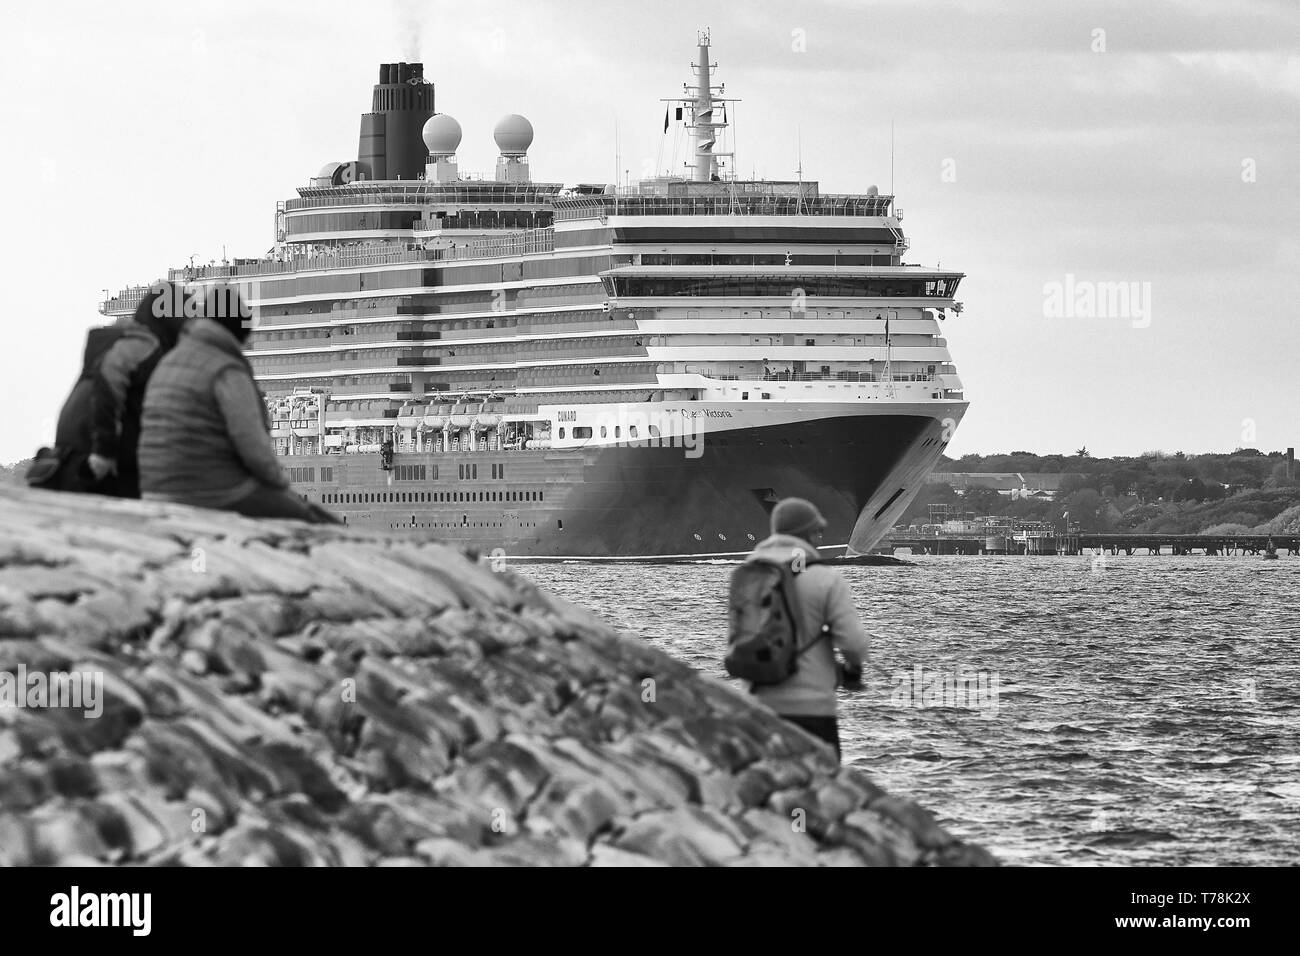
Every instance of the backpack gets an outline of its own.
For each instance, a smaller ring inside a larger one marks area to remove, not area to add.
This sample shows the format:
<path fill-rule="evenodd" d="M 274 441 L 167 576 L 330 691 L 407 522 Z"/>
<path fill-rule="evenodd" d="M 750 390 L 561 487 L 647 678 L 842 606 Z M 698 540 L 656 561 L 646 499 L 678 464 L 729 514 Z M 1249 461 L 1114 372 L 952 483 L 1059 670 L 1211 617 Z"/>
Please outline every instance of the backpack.
<path fill-rule="evenodd" d="M 92 380 L 105 354 L 127 331 L 121 324 L 91 328 L 87 334 L 82 367 L 75 385 L 60 413 L 55 448 L 43 448 L 38 451 L 25 477 L 30 487 L 58 490 L 83 491 L 92 490 L 93 477 L 86 473 L 85 463 L 89 453 Z"/>
<path fill-rule="evenodd" d="M 750 561 L 741 565 L 732 572 L 729 593 L 729 633 L 724 665 L 729 676 L 746 680 L 755 685 L 780 684 L 797 672 L 799 657 L 816 643 L 822 635 L 801 646 L 801 614 L 795 584 L 797 572 L 789 562 Z"/>

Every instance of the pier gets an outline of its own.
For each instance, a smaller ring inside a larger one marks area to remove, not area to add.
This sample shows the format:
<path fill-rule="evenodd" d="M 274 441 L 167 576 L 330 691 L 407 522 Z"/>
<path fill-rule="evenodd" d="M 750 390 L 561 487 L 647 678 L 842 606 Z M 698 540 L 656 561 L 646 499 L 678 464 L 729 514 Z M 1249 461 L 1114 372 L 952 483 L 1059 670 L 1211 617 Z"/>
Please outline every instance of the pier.
<path fill-rule="evenodd" d="M 1023 538 L 975 536 L 897 534 L 886 537 L 872 553 L 890 554 L 899 549 L 908 548 L 915 554 L 946 555 L 1055 555 L 1074 556 L 1089 552 L 1132 555 L 1136 553 L 1180 555 L 1202 554 L 1213 556 L 1245 555 L 1258 556 L 1267 552 L 1270 540 L 1278 553 L 1300 556 L 1300 535 L 1272 535 L 1262 534 L 1226 535 L 1136 533 L 1072 533 L 1032 535 Z"/>

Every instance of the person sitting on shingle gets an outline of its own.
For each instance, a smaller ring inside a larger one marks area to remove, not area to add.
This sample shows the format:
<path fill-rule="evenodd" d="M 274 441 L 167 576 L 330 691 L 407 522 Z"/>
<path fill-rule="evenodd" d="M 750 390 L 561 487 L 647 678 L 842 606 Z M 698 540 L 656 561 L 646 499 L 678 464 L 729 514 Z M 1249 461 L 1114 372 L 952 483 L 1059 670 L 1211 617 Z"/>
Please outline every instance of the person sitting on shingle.
<path fill-rule="evenodd" d="M 333 514 L 293 492 L 273 448 L 268 429 L 265 404 L 242 348 L 252 328 L 251 311 L 233 286 L 217 286 L 205 290 L 201 314 L 186 326 L 178 344 L 157 366 L 145 395 L 139 454 L 143 498 L 232 511 L 251 517 L 289 518 L 318 523 L 339 521 Z"/>

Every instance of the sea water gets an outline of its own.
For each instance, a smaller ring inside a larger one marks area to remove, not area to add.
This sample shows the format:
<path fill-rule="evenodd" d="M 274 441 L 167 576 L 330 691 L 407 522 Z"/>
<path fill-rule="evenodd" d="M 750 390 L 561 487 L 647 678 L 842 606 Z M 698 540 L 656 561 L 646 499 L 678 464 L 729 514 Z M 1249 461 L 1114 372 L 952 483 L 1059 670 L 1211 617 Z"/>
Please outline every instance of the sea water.
<path fill-rule="evenodd" d="M 914 557 L 912 566 L 843 567 L 865 625 L 874 636 L 864 691 L 839 693 L 844 762 L 863 770 L 888 791 L 920 801 L 953 833 L 983 844 L 1008 863 L 1059 865 L 1275 865 L 1300 863 L 1300 560 L 1296 557 L 1109 556 L 1081 557 Z M 591 609 L 625 632 L 639 635 L 708 674 L 720 677 L 726 630 L 726 591 L 731 564 L 704 562 L 672 565 L 585 563 L 527 564 L 517 568 L 543 586 Z"/>

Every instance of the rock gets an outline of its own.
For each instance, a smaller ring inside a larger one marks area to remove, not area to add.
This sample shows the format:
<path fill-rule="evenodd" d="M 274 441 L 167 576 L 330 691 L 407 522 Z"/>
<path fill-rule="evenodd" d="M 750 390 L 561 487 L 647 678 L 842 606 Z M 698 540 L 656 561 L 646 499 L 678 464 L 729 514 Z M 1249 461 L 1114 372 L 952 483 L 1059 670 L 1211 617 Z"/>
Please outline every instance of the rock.
<path fill-rule="evenodd" d="M 992 855 L 953 836 L 914 803 L 884 794 L 864 774 L 835 764 L 831 751 L 727 684 L 703 675 L 510 571 L 495 573 L 446 545 L 417 537 L 251 520 L 213 510 L 0 488 L 0 671 L 79 672 L 102 678 L 101 713 L 90 719 L 82 708 L 0 708 L 0 864 L 306 866 L 994 865 Z"/>
<path fill-rule="evenodd" d="M 663 867 L 670 864 L 643 854 L 630 852 L 601 842 L 592 845 L 589 865 L 605 867 Z"/>
<path fill-rule="evenodd" d="M 722 865 L 740 855 L 742 846 L 727 834 L 714 828 L 709 820 L 702 820 L 692 813 L 690 806 L 675 810 L 657 811 L 641 815 L 628 823 L 614 842 L 615 847 L 644 854 L 677 866 Z"/>

